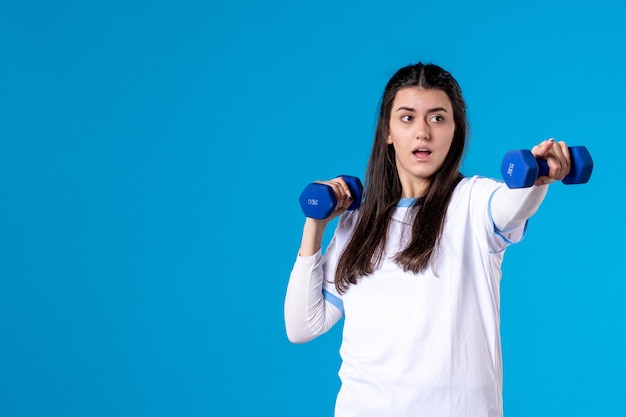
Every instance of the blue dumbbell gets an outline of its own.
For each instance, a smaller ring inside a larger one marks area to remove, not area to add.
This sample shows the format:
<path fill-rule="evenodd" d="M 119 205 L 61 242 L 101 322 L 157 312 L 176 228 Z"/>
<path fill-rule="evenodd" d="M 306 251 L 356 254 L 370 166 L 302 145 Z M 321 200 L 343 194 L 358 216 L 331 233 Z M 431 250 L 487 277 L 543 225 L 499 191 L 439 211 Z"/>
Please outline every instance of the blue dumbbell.
<path fill-rule="evenodd" d="M 328 185 L 317 183 L 311 183 L 305 187 L 299 198 L 300 205 L 305 216 L 316 219 L 324 219 L 328 217 L 333 213 L 337 206 L 337 200 L 333 189 Z M 346 210 L 354 210 L 360 206 L 363 192 L 363 186 L 359 178 L 353 176 L 341 175 L 341 176 L 347 184 L 350 190 L 353 200 L 352 204 Z"/>
<path fill-rule="evenodd" d="M 537 178 L 541 176 L 547 176 L 549 172 L 547 161 L 540 159 L 535 159 L 530 150 L 517 150 L 507 152 L 504 157 L 501 167 L 501 174 L 505 182 L 509 188 L 523 188 L 530 187 L 535 184 Z M 561 181 L 565 184 L 582 184 L 587 182 L 590 178 L 593 168 L 593 161 L 589 152 L 586 147 L 581 146 L 568 147 L 570 154 L 571 166 L 570 173 Z"/>

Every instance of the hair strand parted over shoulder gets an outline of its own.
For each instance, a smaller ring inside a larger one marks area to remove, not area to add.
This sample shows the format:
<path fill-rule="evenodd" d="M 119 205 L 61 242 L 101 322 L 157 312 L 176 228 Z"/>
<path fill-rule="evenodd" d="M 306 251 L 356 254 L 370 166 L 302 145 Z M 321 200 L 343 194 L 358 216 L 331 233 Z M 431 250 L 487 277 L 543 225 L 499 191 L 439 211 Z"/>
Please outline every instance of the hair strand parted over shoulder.
<path fill-rule="evenodd" d="M 384 256 L 389 223 L 402 194 L 402 187 L 398 176 L 393 145 L 387 144 L 392 104 L 399 90 L 408 87 L 442 90 L 447 94 L 452 105 L 455 130 L 451 146 L 442 167 L 431 177 L 429 186 L 416 211 L 410 243 L 393 258 L 406 272 L 419 273 L 428 266 L 437 247 L 443 228 L 447 207 L 456 186 L 463 177 L 459 171 L 469 134 L 469 125 L 466 113 L 466 105 L 459 85 L 449 72 L 436 65 L 420 63 L 400 68 L 387 82 L 380 104 L 380 111 L 365 180 L 364 197 L 355 231 L 338 262 L 335 285 L 339 292 L 345 292 L 349 286 L 357 283 L 359 278 L 370 274 L 379 267 Z"/>

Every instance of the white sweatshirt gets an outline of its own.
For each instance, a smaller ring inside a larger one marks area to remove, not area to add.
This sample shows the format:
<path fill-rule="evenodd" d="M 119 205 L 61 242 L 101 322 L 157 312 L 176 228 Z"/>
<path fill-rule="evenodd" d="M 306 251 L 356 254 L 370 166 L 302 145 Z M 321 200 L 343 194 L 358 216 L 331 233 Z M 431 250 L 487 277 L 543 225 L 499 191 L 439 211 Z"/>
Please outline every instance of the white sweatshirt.
<path fill-rule="evenodd" d="M 405 271 L 391 259 L 410 241 L 413 199 L 401 200 L 392 218 L 383 264 L 371 276 L 363 277 L 343 294 L 336 292 L 334 281 L 338 259 L 352 236 L 359 215 L 358 210 L 345 213 L 340 219 L 331 242 L 323 256 L 320 251 L 313 256 L 297 258 L 290 277 L 285 302 L 285 321 L 288 338 L 295 343 L 304 343 L 324 333 L 345 316 L 341 349 L 342 364 L 339 375 L 343 383 L 336 402 L 335 417 L 362 416 L 382 417 L 389 416 L 502 416 L 502 386 L 499 288 L 504 251 L 509 245 L 522 239 L 528 218 L 535 213 L 546 194 L 548 186 L 512 190 L 497 181 L 481 177 L 463 178 L 454 192 L 446 216 L 443 232 L 435 258 L 427 270 L 417 275 Z"/>

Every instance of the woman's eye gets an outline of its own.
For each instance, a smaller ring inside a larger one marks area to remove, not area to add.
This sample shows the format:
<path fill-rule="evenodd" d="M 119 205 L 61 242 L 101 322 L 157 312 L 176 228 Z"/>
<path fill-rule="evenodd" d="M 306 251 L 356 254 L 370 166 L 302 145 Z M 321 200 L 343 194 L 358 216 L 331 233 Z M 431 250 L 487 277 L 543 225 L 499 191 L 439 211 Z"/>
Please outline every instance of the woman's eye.
<path fill-rule="evenodd" d="M 431 121 L 436 122 L 440 122 L 444 121 L 444 118 L 441 116 L 436 115 L 431 117 Z"/>
<path fill-rule="evenodd" d="M 402 121 L 405 122 L 409 122 L 413 120 L 413 116 L 409 115 L 403 115 L 401 118 Z"/>

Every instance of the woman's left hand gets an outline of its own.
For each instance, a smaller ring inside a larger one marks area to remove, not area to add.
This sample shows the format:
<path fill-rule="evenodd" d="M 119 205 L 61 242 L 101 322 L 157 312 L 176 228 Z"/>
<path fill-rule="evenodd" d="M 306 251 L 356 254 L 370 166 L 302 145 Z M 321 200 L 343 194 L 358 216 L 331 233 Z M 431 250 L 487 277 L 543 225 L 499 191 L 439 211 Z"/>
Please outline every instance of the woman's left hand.
<path fill-rule="evenodd" d="M 549 168 L 548 176 L 542 176 L 537 178 L 535 185 L 543 185 L 551 183 L 555 181 L 559 181 L 569 174 L 571 166 L 570 154 L 568 147 L 565 142 L 561 141 L 557 142 L 552 138 L 550 138 L 533 147 L 531 151 L 535 158 L 546 160 Z"/>

